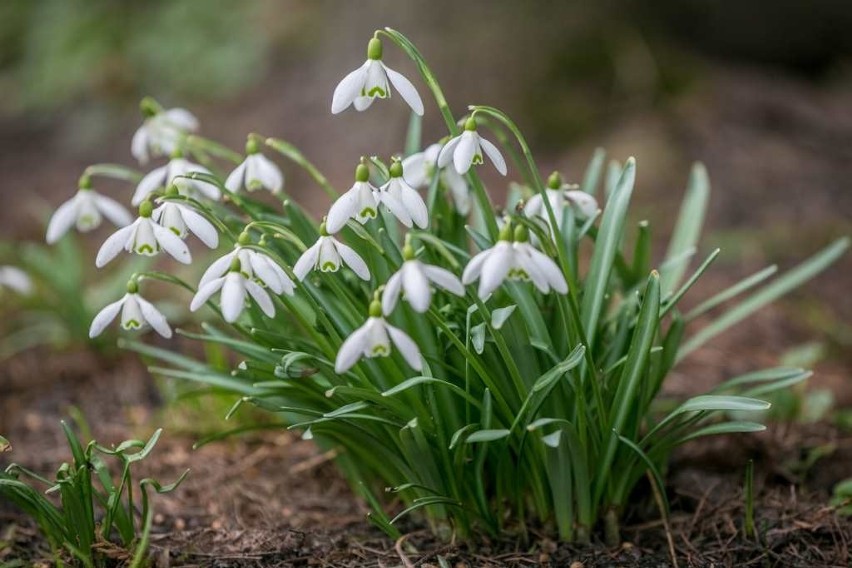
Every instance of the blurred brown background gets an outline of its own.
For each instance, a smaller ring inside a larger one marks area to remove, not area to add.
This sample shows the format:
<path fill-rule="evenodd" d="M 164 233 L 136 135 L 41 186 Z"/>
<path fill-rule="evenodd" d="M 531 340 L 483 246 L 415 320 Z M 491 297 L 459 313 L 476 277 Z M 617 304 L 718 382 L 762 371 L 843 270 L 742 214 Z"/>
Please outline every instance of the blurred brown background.
<path fill-rule="evenodd" d="M 72 194 L 81 169 L 93 162 L 132 163 L 129 139 L 140 120 L 136 104 L 143 95 L 152 95 L 167 106 L 188 106 L 200 117 L 204 134 L 239 149 L 251 130 L 295 142 L 339 187 L 349 183 L 353 164 L 361 154 L 387 155 L 400 149 L 409 115 L 399 100 L 362 113 L 329 114 L 331 92 L 344 74 L 362 63 L 371 31 L 386 24 L 406 33 L 428 59 L 458 115 L 469 102 L 491 104 L 509 112 L 526 132 L 544 170 L 556 168 L 577 181 L 594 147 L 604 146 L 615 159 L 636 155 L 639 166 L 636 218 L 650 218 L 664 238 L 677 210 L 691 161 L 705 161 L 714 187 L 706 245 L 724 248 L 719 287 L 767 262 L 779 262 L 784 268 L 852 229 L 852 2 L 840 0 L 758 1 L 667 0 L 648 2 L 373 1 L 173 0 L 5 0 L 0 6 L 0 187 L 5 206 L 0 209 L 0 238 L 40 240 L 49 210 Z M 852 336 L 850 300 L 850 255 L 786 305 L 759 340 L 774 348 L 773 334 L 795 314 L 797 325 L 831 345 L 835 359 L 848 366 Z M 289 192 L 319 211 L 326 205 L 322 194 L 288 164 L 284 164 Z M 388 44 L 385 60 L 414 80 L 425 99 L 427 94 L 410 62 Z M 427 102 L 426 141 L 443 135 L 435 106 Z M 129 198 L 132 187 L 110 186 L 111 195 Z M 486 174 L 492 188 L 503 182 Z M 789 333 L 776 332 L 787 346 Z"/>

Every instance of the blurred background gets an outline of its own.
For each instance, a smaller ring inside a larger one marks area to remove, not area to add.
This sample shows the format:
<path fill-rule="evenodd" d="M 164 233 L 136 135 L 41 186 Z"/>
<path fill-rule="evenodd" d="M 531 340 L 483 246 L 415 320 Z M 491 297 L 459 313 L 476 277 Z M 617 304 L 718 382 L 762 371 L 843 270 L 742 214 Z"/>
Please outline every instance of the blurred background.
<path fill-rule="evenodd" d="M 638 157 L 639 171 L 636 216 L 656 223 L 661 240 L 668 234 L 693 160 L 705 161 L 714 187 L 705 246 L 724 247 L 714 283 L 720 287 L 773 261 L 787 267 L 852 229 L 852 5 L 848 0 L 741 0 L 735 3 L 706 0 L 559 2 L 451 1 L 202 0 L 6 0 L 0 4 L 0 181 L 0 239 L 40 240 L 49 212 L 73 193 L 81 170 L 92 162 L 114 162 L 135 166 L 129 152 L 131 135 L 140 122 L 138 99 L 150 94 L 167 106 L 188 107 L 201 118 L 202 133 L 240 150 L 249 131 L 281 137 L 299 146 L 340 188 L 349 184 L 353 165 L 361 154 L 389 155 L 400 150 L 409 114 L 399 100 L 365 113 L 329 114 L 331 91 L 343 75 L 363 62 L 366 43 L 375 28 L 389 25 L 405 33 L 428 59 L 457 115 L 470 103 L 491 104 L 507 111 L 527 135 L 544 171 L 558 167 L 569 179 L 578 181 L 594 147 L 605 147 L 612 158 Z M 744 340 L 777 358 L 780 347 L 813 336 L 832 376 L 841 381 L 852 365 L 852 302 L 849 298 L 852 265 L 849 256 L 769 315 L 757 332 L 727 340 L 740 349 Z M 319 213 L 328 203 L 304 176 L 284 163 L 289 193 Z M 411 63 L 388 44 L 384 60 L 413 79 L 426 94 Z M 443 135 L 435 106 L 427 102 L 425 140 Z M 116 186 L 113 196 L 128 197 L 133 188 Z M 487 176 L 492 189 L 503 181 Z M 100 243 L 102 229 L 90 244 Z"/>

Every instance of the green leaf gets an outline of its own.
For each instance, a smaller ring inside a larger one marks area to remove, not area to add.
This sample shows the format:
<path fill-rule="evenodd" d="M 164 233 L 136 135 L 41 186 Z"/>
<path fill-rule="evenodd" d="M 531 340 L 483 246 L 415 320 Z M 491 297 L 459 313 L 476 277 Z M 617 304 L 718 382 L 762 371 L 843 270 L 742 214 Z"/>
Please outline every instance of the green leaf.
<path fill-rule="evenodd" d="M 692 432 L 681 438 L 678 442 L 678 444 L 701 437 L 715 435 L 719 435 L 737 433 L 752 433 L 766 431 L 766 426 L 759 423 L 747 421 L 731 421 L 711 425 Z"/>
<path fill-rule="evenodd" d="M 537 379 L 533 385 L 532 392 L 539 392 L 547 389 L 553 386 L 559 378 L 582 362 L 585 352 L 585 347 L 582 345 L 577 345 L 565 359 Z"/>
<path fill-rule="evenodd" d="M 770 409 L 771 403 L 761 400 L 747 397 L 730 395 L 701 395 L 689 399 L 672 412 L 673 415 L 689 412 L 720 411 L 760 411 Z"/>
<path fill-rule="evenodd" d="M 599 186 L 606 155 L 604 148 L 596 148 L 586 168 L 581 185 L 581 190 L 591 195 L 595 195 Z"/>
<path fill-rule="evenodd" d="M 511 431 L 507 429 L 487 429 L 477 431 L 468 436 L 465 441 L 467 443 L 489 442 L 499 440 L 508 437 Z"/>
<path fill-rule="evenodd" d="M 702 229 L 710 193 L 710 185 L 705 167 L 700 163 L 695 163 L 690 174 L 684 199 L 681 208 L 665 258 L 667 261 L 675 258 L 687 251 L 696 247 Z M 680 282 L 686 269 L 686 264 L 679 264 L 666 268 L 662 266 L 660 270 L 661 280 L 661 289 L 664 296 L 671 292 Z"/>
<path fill-rule="evenodd" d="M 493 328 L 498 330 L 502 328 L 502 327 L 517 307 L 515 304 L 500 308 L 494 309 L 491 314 L 491 323 Z"/>
<path fill-rule="evenodd" d="M 703 302 L 686 314 L 684 318 L 687 322 L 691 321 L 714 308 L 759 284 L 777 272 L 777 265 L 772 265 L 744 279 L 732 286 L 716 294 Z"/>

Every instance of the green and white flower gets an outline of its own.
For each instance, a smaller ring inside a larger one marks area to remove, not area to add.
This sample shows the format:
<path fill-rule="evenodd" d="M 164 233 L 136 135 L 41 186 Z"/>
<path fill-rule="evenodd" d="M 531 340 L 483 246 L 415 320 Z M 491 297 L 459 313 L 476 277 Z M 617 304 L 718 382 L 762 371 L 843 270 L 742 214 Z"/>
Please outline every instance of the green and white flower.
<path fill-rule="evenodd" d="M 429 146 L 423 151 L 410 155 L 402 161 L 405 179 L 412 188 L 420 189 L 430 187 L 433 182 L 435 174 L 439 176 L 439 181 L 449 190 L 457 211 L 464 216 L 470 212 L 471 202 L 470 188 L 466 180 L 452 167 L 439 168 L 437 164 L 442 144 L 436 143 Z"/>
<path fill-rule="evenodd" d="M 169 229 L 158 224 L 152 219 L 153 207 L 150 201 L 146 200 L 139 207 L 139 217 L 131 224 L 118 230 L 105 241 L 97 253 L 96 264 L 98 268 L 102 267 L 112 260 L 123 250 L 132 253 L 148 256 L 155 256 L 163 249 L 176 260 L 187 265 L 191 262 L 191 255 L 186 245 L 181 238 Z"/>
<path fill-rule="evenodd" d="M 360 164 L 356 167 L 355 182 L 353 186 L 336 200 L 329 210 L 326 222 L 326 229 L 329 234 L 334 234 L 343 228 L 349 219 L 354 219 L 362 224 L 376 217 L 378 212 L 378 191 L 369 181 L 369 168 L 364 164 Z"/>
<path fill-rule="evenodd" d="M 390 355 L 392 344 L 397 348 L 407 363 L 416 371 L 422 370 L 422 363 L 420 351 L 417 345 L 404 331 L 387 323 L 382 314 L 381 302 L 374 300 L 370 306 L 368 319 L 362 326 L 354 331 L 344 342 L 339 349 L 335 363 L 335 372 L 342 374 L 351 368 L 362 358 L 386 357 Z"/>
<path fill-rule="evenodd" d="M 458 296 L 464 296 L 464 286 L 457 276 L 448 270 L 438 266 L 426 264 L 416 259 L 413 247 L 407 243 L 403 249 L 404 262 L 399 270 L 390 277 L 385 285 L 382 297 L 382 311 L 384 315 L 389 315 L 396 307 L 400 294 L 403 293 L 403 297 L 416 312 L 423 313 L 427 311 L 431 303 L 432 297 L 432 285 Z"/>
<path fill-rule="evenodd" d="M 391 98 L 391 83 L 415 113 L 422 116 L 424 112 L 423 103 L 417 91 L 411 82 L 401 74 L 387 67 L 382 61 L 382 42 L 377 38 L 372 38 L 368 45 L 368 59 L 362 66 L 346 75 L 335 89 L 331 109 L 332 114 L 337 114 L 345 110 L 351 105 L 358 111 L 363 111 L 370 107 L 375 99 Z"/>
<path fill-rule="evenodd" d="M 466 174 L 473 164 L 483 164 L 483 151 L 493 163 L 498 172 L 505 176 L 507 172 L 506 163 L 498 148 L 491 142 L 481 137 L 478 133 L 475 119 L 471 117 L 466 120 L 463 133 L 448 141 L 441 150 L 438 156 L 438 166 L 442 168 L 452 163 L 456 171 L 462 175 Z"/>
<path fill-rule="evenodd" d="M 419 193 L 409 185 L 403 176 L 403 166 L 401 162 L 395 160 L 389 168 L 390 178 L 388 182 L 382 186 L 376 194 L 378 202 L 384 204 L 399 221 L 409 228 L 414 224 L 423 229 L 429 225 L 429 217 L 426 205 Z"/>
<path fill-rule="evenodd" d="M 157 189 L 173 185 L 177 187 L 181 194 L 194 198 L 201 196 L 211 200 L 219 200 L 221 196 L 220 189 L 213 184 L 198 180 L 189 179 L 185 176 L 194 172 L 210 174 L 208 169 L 185 159 L 180 152 L 176 151 L 166 165 L 156 168 L 144 176 L 137 186 L 131 202 L 134 205 L 138 205 Z"/>
<path fill-rule="evenodd" d="M 568 206 L 573 209 L 575 215 L 578 220 L 586 220 L 596 215 L 598 210 L 598 202 L 593 196 L 570 185 L 562 183 L 562 178 L 555 171 L 548 180 L 548 186 L 545 191 L 549 202 L 554 214 L 558 228 L 562 228 L 565 210 Z M 545 206 L 541 194 L 536 194 L 529 199 L 524 206 L 523 213 L 529 218 L 540 218 L 550 225 L 549 215 Z"/>
<path fill-rule="evenodd" d="M 237 245 L 234 250 L 221 257 L 212 263 L 202 276 L 198 284 L 199 290 L 213 280 L 222 276 L 228 271 L 234 259 L 237 258 L 240 262 L 241 270 L 245 276 L 268 288 L 277 294 L 283 294 L 292 295 L 296 285 L 283 269 L 273 260 L 268 256 L 260 252 L 245 247 L 246 241 Z"/>
<path fill-rule="evenodd" d="M 69 200 L 62 204 L 51 217 L 46 233 L 46 240 L 48 244 L 53 244 L 68 232 L 73 225 L 80 231 L 86 232 L 96 228 L 101 224 L 103 216 L 119 227 L 129 225 L 132 221 L 132 216 L 120 203 L 93 190 L 88 176 L 83 176 L 80 181 L 80 186 L 77 193 Z"/>
<path fill-rule="evenodd" d="M 235 322 L 245 308 L 249 297 L 253 298 L 264 314 L 271 318 L 275 316 L 275 309 L 271 298 L 264 288 L 245 275 L 242 269 L 240 259 L 235 257 L 231 261 L 227 274 L 211 280 L 200 287 L 190 303 L 190 311 L 196 311 L 204 304 L 217 292 L 221 290 L 220 301 L 220 308 L 225 321 L 231 323 Z"/>
<path fill-rule="evenodd" d="M 196 117 L 186 109 L 178 108 L 164 110 L 155 102 L 151 99 L 145 99 L 142 104 L 142 110 L 146 117 L 143 123 L 134 134 L 131 144 L 131 154 L 142 164 L 146 164 L 151 157 L 157 157 L 170 154 L 178 149 L 182 138 L 188 133 L 198 131 L 199 123 Z"/>
<path fill-rule="evenodd" d="M 219 239 L 218 232 L 213 224 L 189 205 L 172 201 L 166 201 L 153 210 L 152 215 L 153 220 L 160 225 L 170 230 L 182 239 L 186 238 L 190 232 L 196 236 L 208 247 L 214 249 L 218 247 Z M 171 185 L 170 190 L 177 192 L 176 188 Z"/>
<path fill-rule="evenodd" d="M 121 327 L 126 330 L 141 330 L 149 326 L 163 337 L 168 338 L 172 337 L 172 331 L 165 317 L 155 306 L 147 301 L 138 294 L 138 285 L 134 279 L 128 282 L 127 293 L 119 300 L 104 307 L 93 319 L 89 332 L 89 337 L 94 338 L 101 334 L 104 330 L 116 317 L 121 311 Z"/>
<path fill-rule="evenodd" d="M 294 266 L 293 271 L 299 281 L 303 280 L 311 270 L 319 270 L 323 272 L 336 272 L 344 263 L 360 278 L 366 281 L 370 279 L 370 271 L 366 264 L 356 251 L 328 234 L 325 223 L 320 226 L 320 236 L 316 242 L 302 254 Z"/>
<path fill-rule="evenodd" d="M 232 192 L 237 192 L 244 188 L 249 191 L 255 191 L 261 189 L 266 189 L 274 194 L 280 193 L 284 184 L 284 178 L 280 169 L 275 163 L 260 152 L 257 143 L 253 138 L 246 143 L 246 159 L 230 173 L 225 182 L 225 187 Z"/>
<path fill-rule="evenodd" d="M 20 294 L 29 294 L 33 289 L 33 285 L 31 280 L 27 273 L 19 268 L 7 265 L 5 266 L 0 266 L 0 291 L 3 288 L 9 288 Z"/>

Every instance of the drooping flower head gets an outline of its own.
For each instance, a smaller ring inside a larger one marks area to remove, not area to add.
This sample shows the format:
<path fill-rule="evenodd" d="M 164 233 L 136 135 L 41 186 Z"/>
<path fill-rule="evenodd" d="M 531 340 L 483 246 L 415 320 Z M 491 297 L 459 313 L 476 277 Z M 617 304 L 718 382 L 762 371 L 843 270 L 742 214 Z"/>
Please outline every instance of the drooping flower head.
<path fill-rule="evenodd" d="M 375 99 L 391 98 L 391 83 L 415 113 L 422 116 L 424 111 L 423 103 L 413 84 L 402 75 L 386 66 L 382 61 L 383 50 L 381 40 L 375 37 L 368 43 L 367 60 L 362 66 L 346 75 L 335 89 L 331 109 L 332 114 L 338 114 L 353 105 L 357 111 L 363 111 L 370 107 Z"/>
<path fill-rule="evenodd" d="M 0 267 L 0 292 L 4 288 L 8 288 L 20 294 L 29 294 L 33 289 L 33 285 L 32 281 L 26 272 L 14 266 L 5 265 Z"/>
<path fill-rule="evenodd" d="M 407 238 L 407 242 L 403 248 L 403 263 L 399 270 L 388 279 L 382 295 L 382 310 L 385 315 L 389 315 L 395 307 L 401 294 L 416 312 L 423 313 L 427 311 L 431 303 L 432 297 L 432 285 L 458 296 L 464 296 L 464 287 L 458 277 L 446 269 L 433 265 L 426 264 L 416 259 L 416 253 Z"/>
<path fill-rule="evenodd" d="M 275 309 L 271 298 L 265 290 L 242 271 L 241 260 L 236 256 L 231 259 L 231 263 L 228 271 L 225 275 L 211 280 L 200 286 L 192 300 L 190 307 L 190 311 L 196 311 L 203 305 L 217 292 L 221 290 L 220 301 L 220 307 L 222 315 L 226 322 L 231 323 L 235 322 L 246 307 L 246 303 L 249 297 L 255 301 L 265 315 L 269 317 L 274 317 Z"/>
<path fill-rule="evenodd" d="M 46 240 L 48 244 L 52 244 L 59 240 L 74 225 L 80 232 L 87 232 L 97 228 L 105 217 L 111 222 L 120 227 L 126 226 L 132 222 L 132 218 L 129 212 L 118 202 L 108 197 L 99 194 L 92 189 L 91 177 L 84 174 L 80 179 L 77 192 L 72 198 L 61 205 L 51 217 L 46 233 Z"/>
<path fill-rule="evenodd" d="M 405 180 L 414 188 L 421 189 L 429 187 L 433 182 L 435 176 L 439 176 L 439 181 L 450 193 L 456 209 L 461 215 L 465 216 L 469 213 L 471 205 L 470 189 L 466 180 L 452 166 L 439 168 L 437 164 L 439 154 L 444 144 L 436 143 L 427 147 L 424 151 L 413 154 L 405 158 L 402 162 Z"/>
<path fill-rule="evenodd" d="M 429 223 L 428 212 L 426 205 L 419 193 L 409 185 L 403 176 L 403 164 L 398 160 L 394 160 L 389 168 L 390 179 L 376 193 L 378 203 L 384 204 L 399 221 L 409 228 L 414 224 L 422 229 L 427 227 Z"/>
<path fill-rule="evenodd" d="M 319 270 L 323 272 L 336 272 L 344 264 L 353 270 L 358 277 L 366 281 L 370 279 L 370 273 L 369 269 L 364 261 L 355 250 L 331 236 L 327 230 L 326 221 L 320 225 L 320 236 L 316 242 L 302 254 L 294 266 L 293 271 L 299 281 L 303 280 L 311 270 Z"/>
<path fill-rule="evenodd" d="M 280 169 L 275 163 L 260 152 L 258 143 L 255 139 L 250 137 L 246 144 L 246 159 L 232 171 L 226 179 L 225 186 L 230 192 L 237 192 L 244 188 L 250 192 L 264 188 L 274 194 L 280 193 L 284 184 L 284 178 Z"/>
<path fill-rule="evenodd" d="M 326 228 L 329 234 L 334 234 L 341 230 L 349 219 L 353 219 L 362 224 L 376 217 L 378 212 L 377 190 L 369 181 L 369 169 L 365 163 L 359 163 L 355 171 L 355 181 L 352 187 L 335 201 L 329 210 L 326 223 Z"/>
<path fill-rule="evenodd" d="M 97 253 L 96 266 L 101 268 L 116 257 L 121 250 L 145 256 L 153 256 L 164 250 L 178 261 L 188 265 L 191 261 L 191 255 L 186 245 L 180 237 L 170 230 L 152 220 L 153 206 L 149 200 L 144 200 L 139 207 L 139 217 L 131 224 L 118 230 L 105 241 Z"/>
<path fill-rule="evenodd" d="M 239 237 L 234 250 L 219 258 L 210 265 L 199 281 L 198 288 L 202 288 L 209 282 L 224 275 L 230 268 L 234 258 L 239 259 L 241 270 L 246 277 L 252 279 L 260 285 L 266 287 L 276 294 L 282 294 L 293 295 L 295 284 L 285 271 L 271 258 L 267 255 L 247 247 L 251 241 L 250 236 L 245 230 Z"/>
<path fill-rule="evenodd" d="M 507 172 L 506 162 L 497 147 L 489 141 L 483 138 L 478 134 L 476 120 L 472 116 L 465 121 L 463 133 L 448 141 L 441 150 L 438 157 L 438 167 L 444 167 L 451 163 L 459 174 L 464 175 L 472 165 L 484 163 L 483 152 L 487 155 L 494 165 L 498 172 L 505 176 Z"/>
<path fill-rule="evenodd" d="M 186 134 L 197 131 L 199 127 L 198 119 L 186 109 L 178 108 L 165 110 L 153 99 L 146 97 L 139 106 L 145 118 L 143 124 L 139 127 L 133 137 L 131 144 L 131 154 L 143 165 L 147 163 L 151 157 L 157 157 L 170 154 L 179 148 L 182 139 Z"/>
<path fill-rule="evenodd" d="M 220 190 L 214 184 L 199 180 L 191 179 L 184 177 L 194 172 L 210 174 L 209 170 L 203 166 L 187 161 L 179 150 L 175 150 L 170 160 L 166 165 L 156 168 L 144 176 L 137 186 L 131 202 L 134 205 L 138 205 L 153 192 L 158 189 L 167 187 L 172 184 L 176 186 L 182 195 L 194 198 L 203 197 L 212 200 L 219 200 L 221 196 Z"/>
<path fill-rule="evenodd" d="M 172 331 L 165 317 L 154 306 L 139 295 L 138 290 L 138 282 L 132 278 L 127 285 L 127 292 L 121 299 L 106 306 L 95 316 L 90 327 L 89 334 L 91 339 L 101 334 L 104 330 L 115 318 L 121 312 L 120 324 L 123 329 L 137 331 L 150 327 L 163 337 L 168 338 L 172 337 Z"/>
<path fill-rule="evenodd" d="M 566 208 L 571 208 L 578 220 L 584 220 L 593 217 L 598 212 L 598 205 L 596 199 L 591 195 L 563 182 L 562 177 L 555 171 L 548 179 L 547 187 L 545 191 L 556 221 L 557 227 L 561 229 L 563 224 Z M 540 218 L 550 226 L 550 218 L 541 195 L 537 193 L 527 201 L 523 210 L 524 215 L 529 218 Z"/>
<path fill-rule="evenodd" d="M 191 206 L 187 204 L 174 201 L 161 201 L 161 203 L 152 213 L 152 217 L 155 222 L 168 229 L 182 239 L 186 238 L 190 232 L 199 238 L 209 248 L 218 248 L 219 238 L 218 232 L 213 224 Z M 178 188 L 172 184 L 166 191 L 166 197 L 174 197 L 178 195 Z"/>
<path fill-rule="evenodd" d="M 415 342 L 403 331 L 389 324 L 382 315 L 382 307 L 378 297 L 374 297 L 370 305 L 367 321 L 359 328 L 352 332 L 340 347 L 335 363 L 335 371 L 339 374 L 344 373 L 354 366 L 361 358 L 388 357 L 392 351 L 392 344 L 397 348 L 407 363 L 416 371 L 422 370 L 422 362 L 419 348 Z"/>

